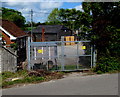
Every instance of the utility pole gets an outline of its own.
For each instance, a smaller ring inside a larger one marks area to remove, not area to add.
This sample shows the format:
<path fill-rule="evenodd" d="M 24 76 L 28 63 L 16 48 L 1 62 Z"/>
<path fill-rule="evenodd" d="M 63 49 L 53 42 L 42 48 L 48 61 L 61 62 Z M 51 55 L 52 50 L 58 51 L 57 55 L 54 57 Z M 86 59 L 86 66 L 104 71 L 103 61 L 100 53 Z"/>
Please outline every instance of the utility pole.
<path fill-rule="evenodd" d="M 30 12 L 31 16 L 31 43 L 32 41 L 32 37 L 33 33 L 32 29 L 33 31 L 33 12 L 32 8 Z"/>

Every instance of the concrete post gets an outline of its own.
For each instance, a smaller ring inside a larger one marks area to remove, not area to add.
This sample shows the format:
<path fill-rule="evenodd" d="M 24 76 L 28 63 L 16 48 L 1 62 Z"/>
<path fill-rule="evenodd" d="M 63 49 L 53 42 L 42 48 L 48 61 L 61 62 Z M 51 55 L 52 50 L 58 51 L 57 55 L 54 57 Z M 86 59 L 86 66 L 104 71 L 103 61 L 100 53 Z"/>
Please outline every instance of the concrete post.
<path fill-rule="evenodd" d="M 64 36 L 62 36 L 61 39 L 62 43 L 61 44 L 61 65 L 62 63 L 61 67 L 62 65 L 61 70 L 65 71 L 64 70 L 64 64 L 65 66 L 64 57 L 64 43 L 65 45 L 64 40 Z"/>
<path fill-rule="evenodd" d="M 95 49 L 95 45 L 93 45 L 93 67 L 97 66 L 96 65 L 97 59 L 96 61 L 97 57 L 96 59 L 97 55 L 97 51 Z"/>
<path fill-rule="evenodd" d="M 27 48 L 27 57 L 28 65 L 27 69 L 30 71 L 31 70 L 31 66 L 30 57 L 30 37 L 28 37 Z"/>

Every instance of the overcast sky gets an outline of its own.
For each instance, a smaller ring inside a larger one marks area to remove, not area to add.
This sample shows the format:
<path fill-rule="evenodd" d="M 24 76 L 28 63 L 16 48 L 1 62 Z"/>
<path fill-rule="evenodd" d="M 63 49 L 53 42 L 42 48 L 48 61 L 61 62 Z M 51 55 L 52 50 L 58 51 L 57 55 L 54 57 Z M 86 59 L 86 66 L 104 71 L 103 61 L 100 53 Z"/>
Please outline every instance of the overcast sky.
<path fill-rule="evenodd" d="M 64 9 L 69 8 L 67 9 L 76 8 L 77 10 L 81 10 L 82 12 L 82 8 L 81 4 L 82 0 L 23 0 L 25 1 L 19 0 L 4 0 L 4 2 L 2 2 L 2 7 L 4 7 L 17 10 L 21 12 L 24 17 L 25 17 L 27 21 L 30 21 L 30 11 L 32 8 L 33 12 L 33 21 L 36 22 L 41 22 L 41 23 L 46 21 L 49 14 L 54 8 L 66 8 Z"/>

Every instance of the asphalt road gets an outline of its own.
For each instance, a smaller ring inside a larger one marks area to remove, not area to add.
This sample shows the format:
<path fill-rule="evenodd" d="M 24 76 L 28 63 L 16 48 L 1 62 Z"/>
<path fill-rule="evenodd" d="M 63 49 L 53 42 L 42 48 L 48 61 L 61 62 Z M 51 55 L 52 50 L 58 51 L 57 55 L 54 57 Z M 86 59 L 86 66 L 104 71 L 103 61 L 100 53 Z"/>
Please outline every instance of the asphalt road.
<path fill-rule="evenodd" d="M 49 82 L 45 82 L 38 84 L 29 85 L 16 88 L 4 89 L 3 88 L 3 92 L 2 90 L 3 95 L 118 95 L 118 74 L 107 74 L 99 75 L 85 76 L 81 76 L 80 72 L 79 74 L 73 74 L 69 76 L 62 79 L 50 81 Z"/>

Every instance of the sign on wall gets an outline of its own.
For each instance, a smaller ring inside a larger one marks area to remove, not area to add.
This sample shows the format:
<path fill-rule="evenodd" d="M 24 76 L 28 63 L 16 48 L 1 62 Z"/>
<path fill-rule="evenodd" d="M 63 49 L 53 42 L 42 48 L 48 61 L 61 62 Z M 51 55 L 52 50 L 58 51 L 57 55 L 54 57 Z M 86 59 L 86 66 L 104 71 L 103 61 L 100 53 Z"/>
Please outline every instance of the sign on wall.
<path fill-rule="evenodd" d="M 43 53 L 43 51 L 44 50 L 40 49 L 39 48 L 38 53 Z"/>
<path fill-rule="evenodd" d="M 85 48 L 86 50 L 86 46 L 85 46 L 80 47 L 84 50 Z"/>

